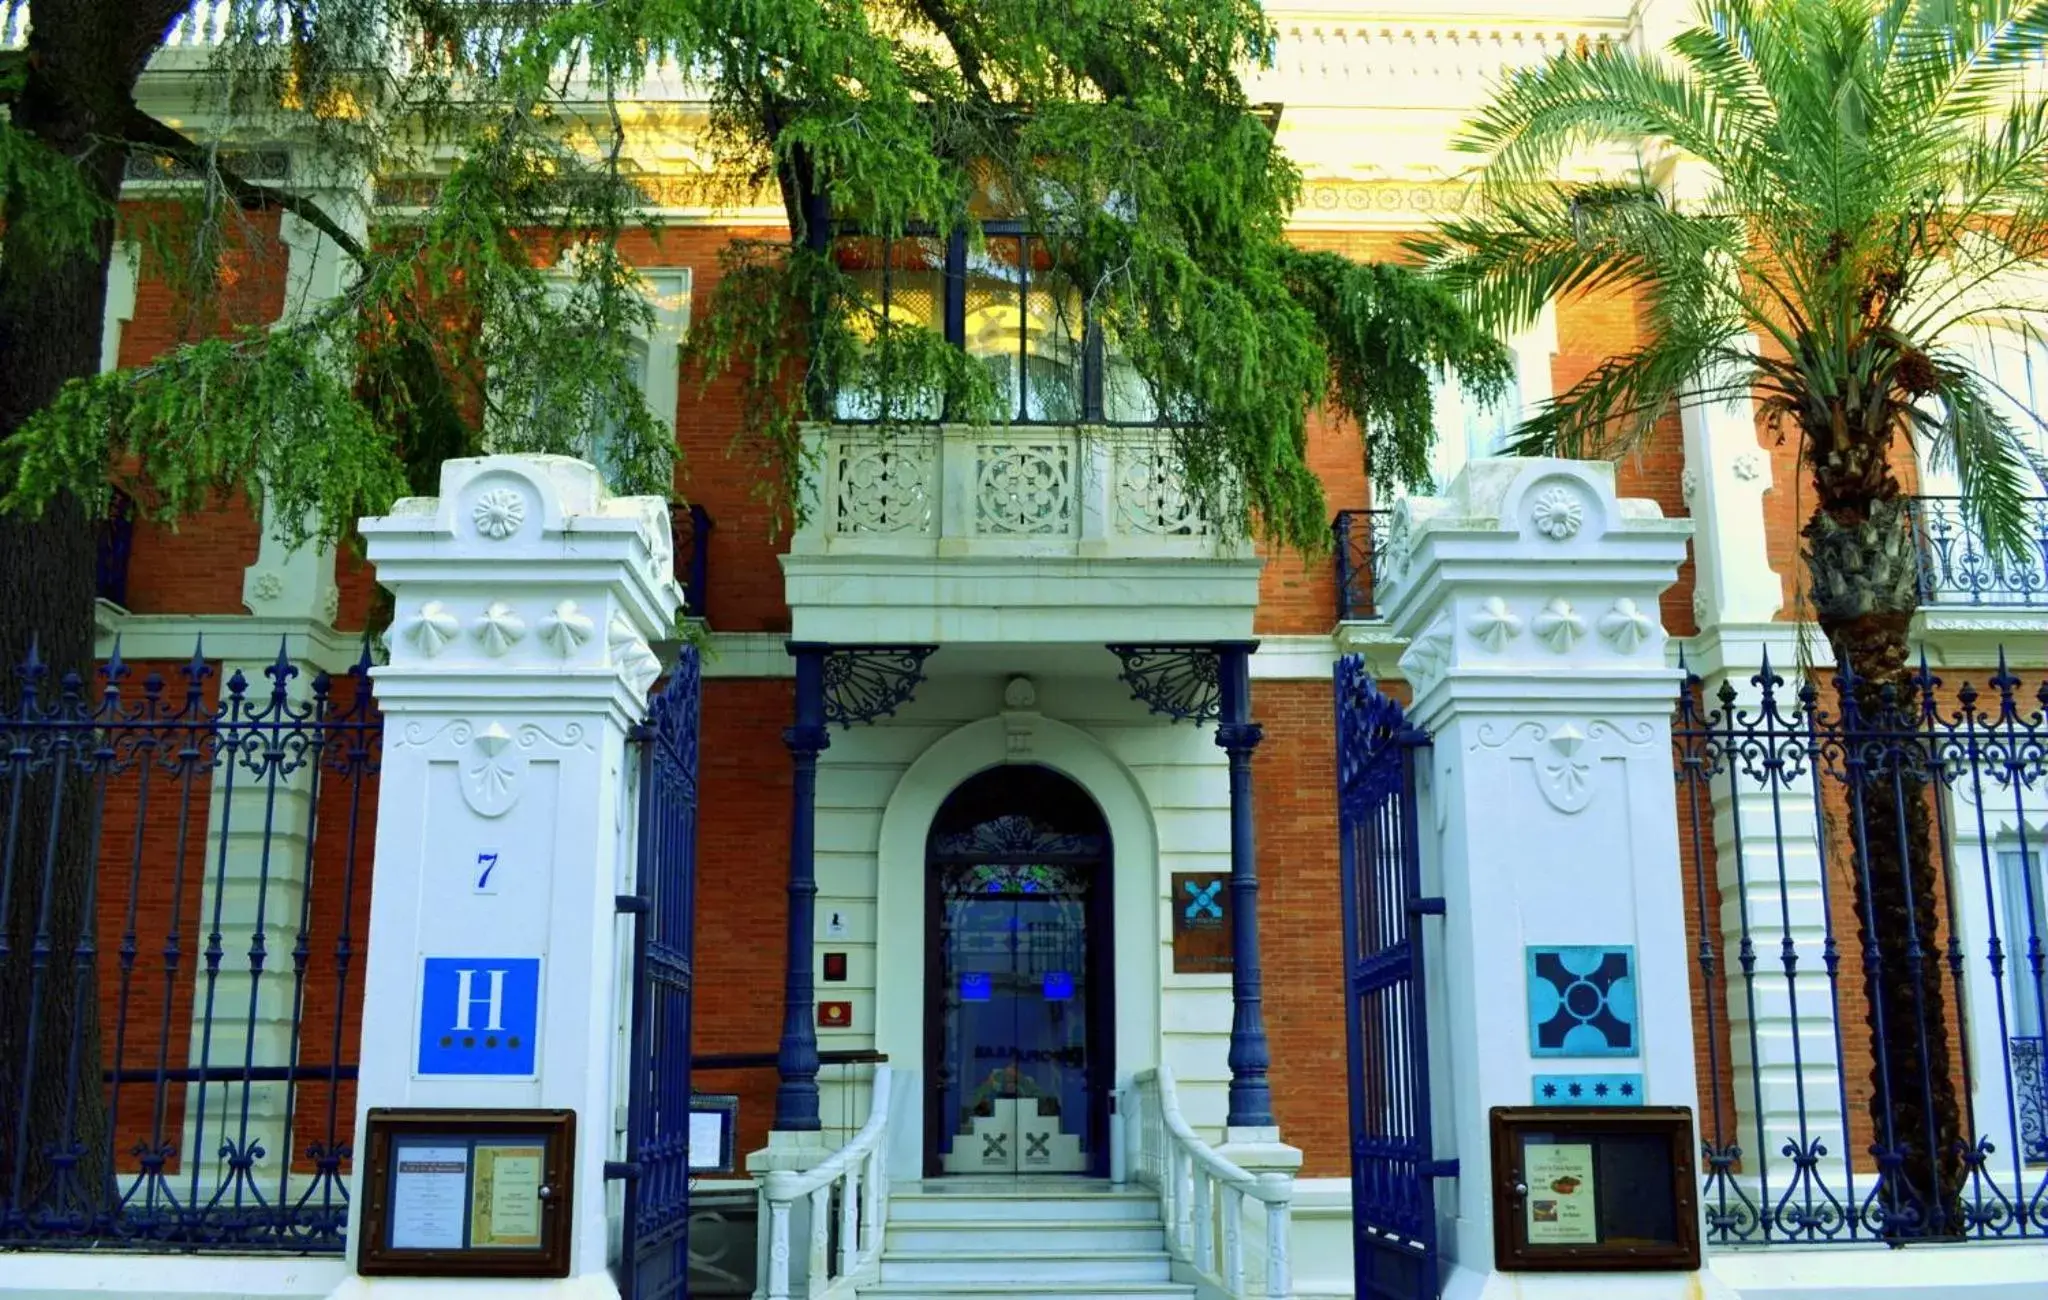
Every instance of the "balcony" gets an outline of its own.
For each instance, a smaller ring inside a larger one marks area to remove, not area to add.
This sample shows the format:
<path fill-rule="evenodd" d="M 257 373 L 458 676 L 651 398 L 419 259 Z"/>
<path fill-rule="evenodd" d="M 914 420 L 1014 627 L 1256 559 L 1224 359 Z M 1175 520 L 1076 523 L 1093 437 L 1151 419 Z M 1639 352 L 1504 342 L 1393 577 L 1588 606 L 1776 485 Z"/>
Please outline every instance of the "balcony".
<path fill-rule="evenodd" d="M 2031 499 L 2026 506 L 2033 542 L 2031 550 L 2017 559 L 1998 559 L 1991 554 L 1979 529 L 1966 517 L 1960 497 L 1923 496 L 1910 499 L 1910 516 L 1919 553 L 1921 606 L 1931 609 L 2032 610 L 2048 611 L 2048 497 Z"/>
<path fill-rule="evenodd" d="M 1378 579 L 1393 515 L 1392 509 L 1338 511 L 1333 524 L 1335 558 L 1337 569 L 1337 617 L 1339 622 L 1379 620 L 1384 617 L 1377 600 Z"/>
<path fill-rule="evenodd" d="M 1148 640 L 1219 639 L 1250 635 L 1260 562 L 1247 542 L 1223 536 L 1187 497 L 1167 439 L 1150 427 L 933 425 L 908 429 L 836 424 L 808 431 L 807 512 L 782 563 L 798 639 L 865 640 L 1105 641 L 1142 633 Z"/>

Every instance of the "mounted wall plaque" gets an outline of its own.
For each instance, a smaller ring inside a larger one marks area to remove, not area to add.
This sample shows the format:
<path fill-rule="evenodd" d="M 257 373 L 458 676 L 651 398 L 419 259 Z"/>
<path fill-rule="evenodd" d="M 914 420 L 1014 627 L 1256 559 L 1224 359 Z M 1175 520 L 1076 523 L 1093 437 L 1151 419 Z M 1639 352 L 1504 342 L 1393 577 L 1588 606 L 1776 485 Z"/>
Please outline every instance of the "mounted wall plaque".
<path fill-rule="evenodd" d="M 357 1270 L 363 1276 L 566 1277 L 569 1273 L 575 1133 L 574 1111 L 372 1109 L 369 1113 L 362 1234 Z"/>
<path fill-rule="evenodd" d="M 1228 872 L 1176 872 L 1171 874 L 1172 899 L 1171 903 L 1173 962 L 1175 973 L 1230 973 L 1233 968 L 1232 938 L 1227 913 L 1230 905 Z"/>
<path fill-rule="evenodd" d="M 1490 1111 L 1496 1267 L 1504 1271 L 1688 1271 L 1700 1268 L 1694 1123 L 1689 1107 L 1541 1108 L 1496 1107 Z"/>

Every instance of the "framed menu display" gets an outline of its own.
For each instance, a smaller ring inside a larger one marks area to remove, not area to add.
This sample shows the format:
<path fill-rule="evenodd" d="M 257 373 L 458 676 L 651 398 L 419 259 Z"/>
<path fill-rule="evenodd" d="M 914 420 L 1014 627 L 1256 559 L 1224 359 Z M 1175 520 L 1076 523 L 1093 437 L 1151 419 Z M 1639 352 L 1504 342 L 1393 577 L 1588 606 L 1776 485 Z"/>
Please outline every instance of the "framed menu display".
<path fill-rule="evenodd" d="M 1495 1107 L 1491 1112 L 1493 1210 L 1497 1267 L 1505 1271 L 1694 1270 L 1700 1266 L 1693 1116 L 1688 1107 L 1644 1107 L 1601 1109 Z"/>
<path fill-rule="evenodd" d="M 575 1118 L 573 1111 L 373 1110 L 369 1112 L 359 1273 L 366 1276 L 564 1277 L 568 1275 Z"/>

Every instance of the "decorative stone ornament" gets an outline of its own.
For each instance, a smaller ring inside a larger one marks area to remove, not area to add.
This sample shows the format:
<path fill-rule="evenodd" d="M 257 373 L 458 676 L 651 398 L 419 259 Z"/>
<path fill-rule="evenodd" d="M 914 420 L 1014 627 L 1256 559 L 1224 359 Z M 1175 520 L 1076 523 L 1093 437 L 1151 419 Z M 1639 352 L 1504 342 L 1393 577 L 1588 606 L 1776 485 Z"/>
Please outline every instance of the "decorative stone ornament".
<path fill-rule="evenodd" d="M 1631 654 L 1656 635 L 1658 628 L 1657 620 L 1640 609 L 1632 598 L 1622 597 L 1617 599 L 1609 612 L 1601 616 L 1598 622 L 1599 634 L 1622 654 Z"/>
<path fill-rule="evenodd" d="M 1552 650 L 1562 654 L 1568 652 L 1587 631 L 1585 620 L 1575 612 L 1569 602 L 1560 597 L 1551 599 L 1536 617 L 1533 624 L 1535 635 Z"/>
<path fill-rule="evenodd" d="M 1467 625 L 1467 631 L 1481 644 L 1493 652 L 1500 652 L 1523 631 L 1523 619 L 1511 611 L 1502 597 L 1488 597 Z"/>
<path fill-rule="evenodd" d="M 1414 638 L 1397 663 L 1414 691 L 1420 691 L 1439 677 L 1448 665 L 1454 638 L 1450 615 L 1446 610 L 1426 630 Z"/>
<path fill-rule="evenodd" d="M 608 628 L 608 643 L 614 664 L 624 676 L 629 687 L 636 696 L 643 698 L 660 675 L 661 669 L 659 661 L 644 638 L 622 617 L 614 616 Z"/>
<path fill-rule="evenodd" d="M 501 541 L 509 538 L 519 531 L 524 522 L 526 510 L 523 494 L 512 488 L 498 488 L 485 492 L 478 497 L 472 512 L 472 520 L 479 534 L 490 540 Z"/>
<path fill-rule="evenodd" d="M 1539 533 L 1553 541 L 1564 542 L 1578 535 L 1584 520 L 1584 506 L 1577 494 L 1565 487 L 1551 487 L 1541 492 L 1534 503 L 1532 522 Z"/>
<path fill-rule="evenodd" d="M 502 657 L 526 635 L 526 625 L 509 604 L 501 601 L 491 603 L 480 618 L 473 624 L 473 631 L 480 645 L 491 657 Z"/>
<path fill-rule="evenodd" d="M 510 752 L 514 742 L 511 733 L 501 724 L 494 722 L 474 733 L 471 743 L 475 756 L 466 766 L 463 788 L 465 800 L 480 816 L 495 818 L 504 815 L 516 804 L 524 764 L 517 753 Z"/>
<path fill-rule="evenodd" d="M 551 614 L 541 622 L 540 638 L 554 653 L 563 658 L 570 658 L 594 636 L 595 627 L 594 620 L 579 611 L 576 601 L 566 600 L 558 602 Z"/>
<path fill-rule="evenodd" d="M 1757 452 L 1742 452 L 1735 457 L 1732 467 L 1736 477 L 1744 482 L 1754 481 L 1760 477 L 1762 472 L 1762 460 Z"/>
<path fill-rule="evenodd" d="M 428 601 L 423 604 L 415 615 L 407 621 L 403 635 L 427 658 L 435 657 L 460 634 L 460 622 L 440 601 Z"/>

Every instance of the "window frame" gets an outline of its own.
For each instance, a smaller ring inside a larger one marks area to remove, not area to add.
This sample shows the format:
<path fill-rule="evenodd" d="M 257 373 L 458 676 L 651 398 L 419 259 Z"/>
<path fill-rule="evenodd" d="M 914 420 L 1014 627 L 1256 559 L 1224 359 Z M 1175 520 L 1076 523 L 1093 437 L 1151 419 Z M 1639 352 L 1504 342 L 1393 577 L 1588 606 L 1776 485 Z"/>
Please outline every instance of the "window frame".
<path fill-rule="evenodd" d="M 1028 333 L 1020 328 L 1016 340 L 1017 383 L 1014 408 L 1003 422 L 1038 427 L 1072 427 L 1080 424 L 1153 429 L 1169 423 L 1158 414 L 1147 420 L 1112 420 L 1107 417 L 1104 396 L 1104 335 L 1083 294 L 1081 300 L 1079 413 L 1076 419 L 1031 418 Z M 941 333 L 947 344 L 965 354 L 969 249 L 966 229 L 956 227 L 945 240 L 940 282 Z M 874 235 L 853 222 L 834 222 L 825 252 L 835 257 L 842 240 L 880 239 L 883 251 L 880 263 L 882 294 L 879 306 L 887 319 L 893 258 L 889 250 L 896 239 L 935 239 L 938 228 L 921 222 L 908 225 L 897 235 Z M 984 236 L 1018 241 L 1017 304 L 1020 318 L 1026 317 L 1033 284 L 1029 252 L 1035 235 L 1026 221 L 998 220 L 979 223 Z M 830 383 L 820 396 L 821 416 L 835 424 L 853 426 L 908 423 L 941 424 L 958 422 L 954 411 L 943 404 L 937 417 L 860 417 L 840 414 L 838 388 Z"/>

